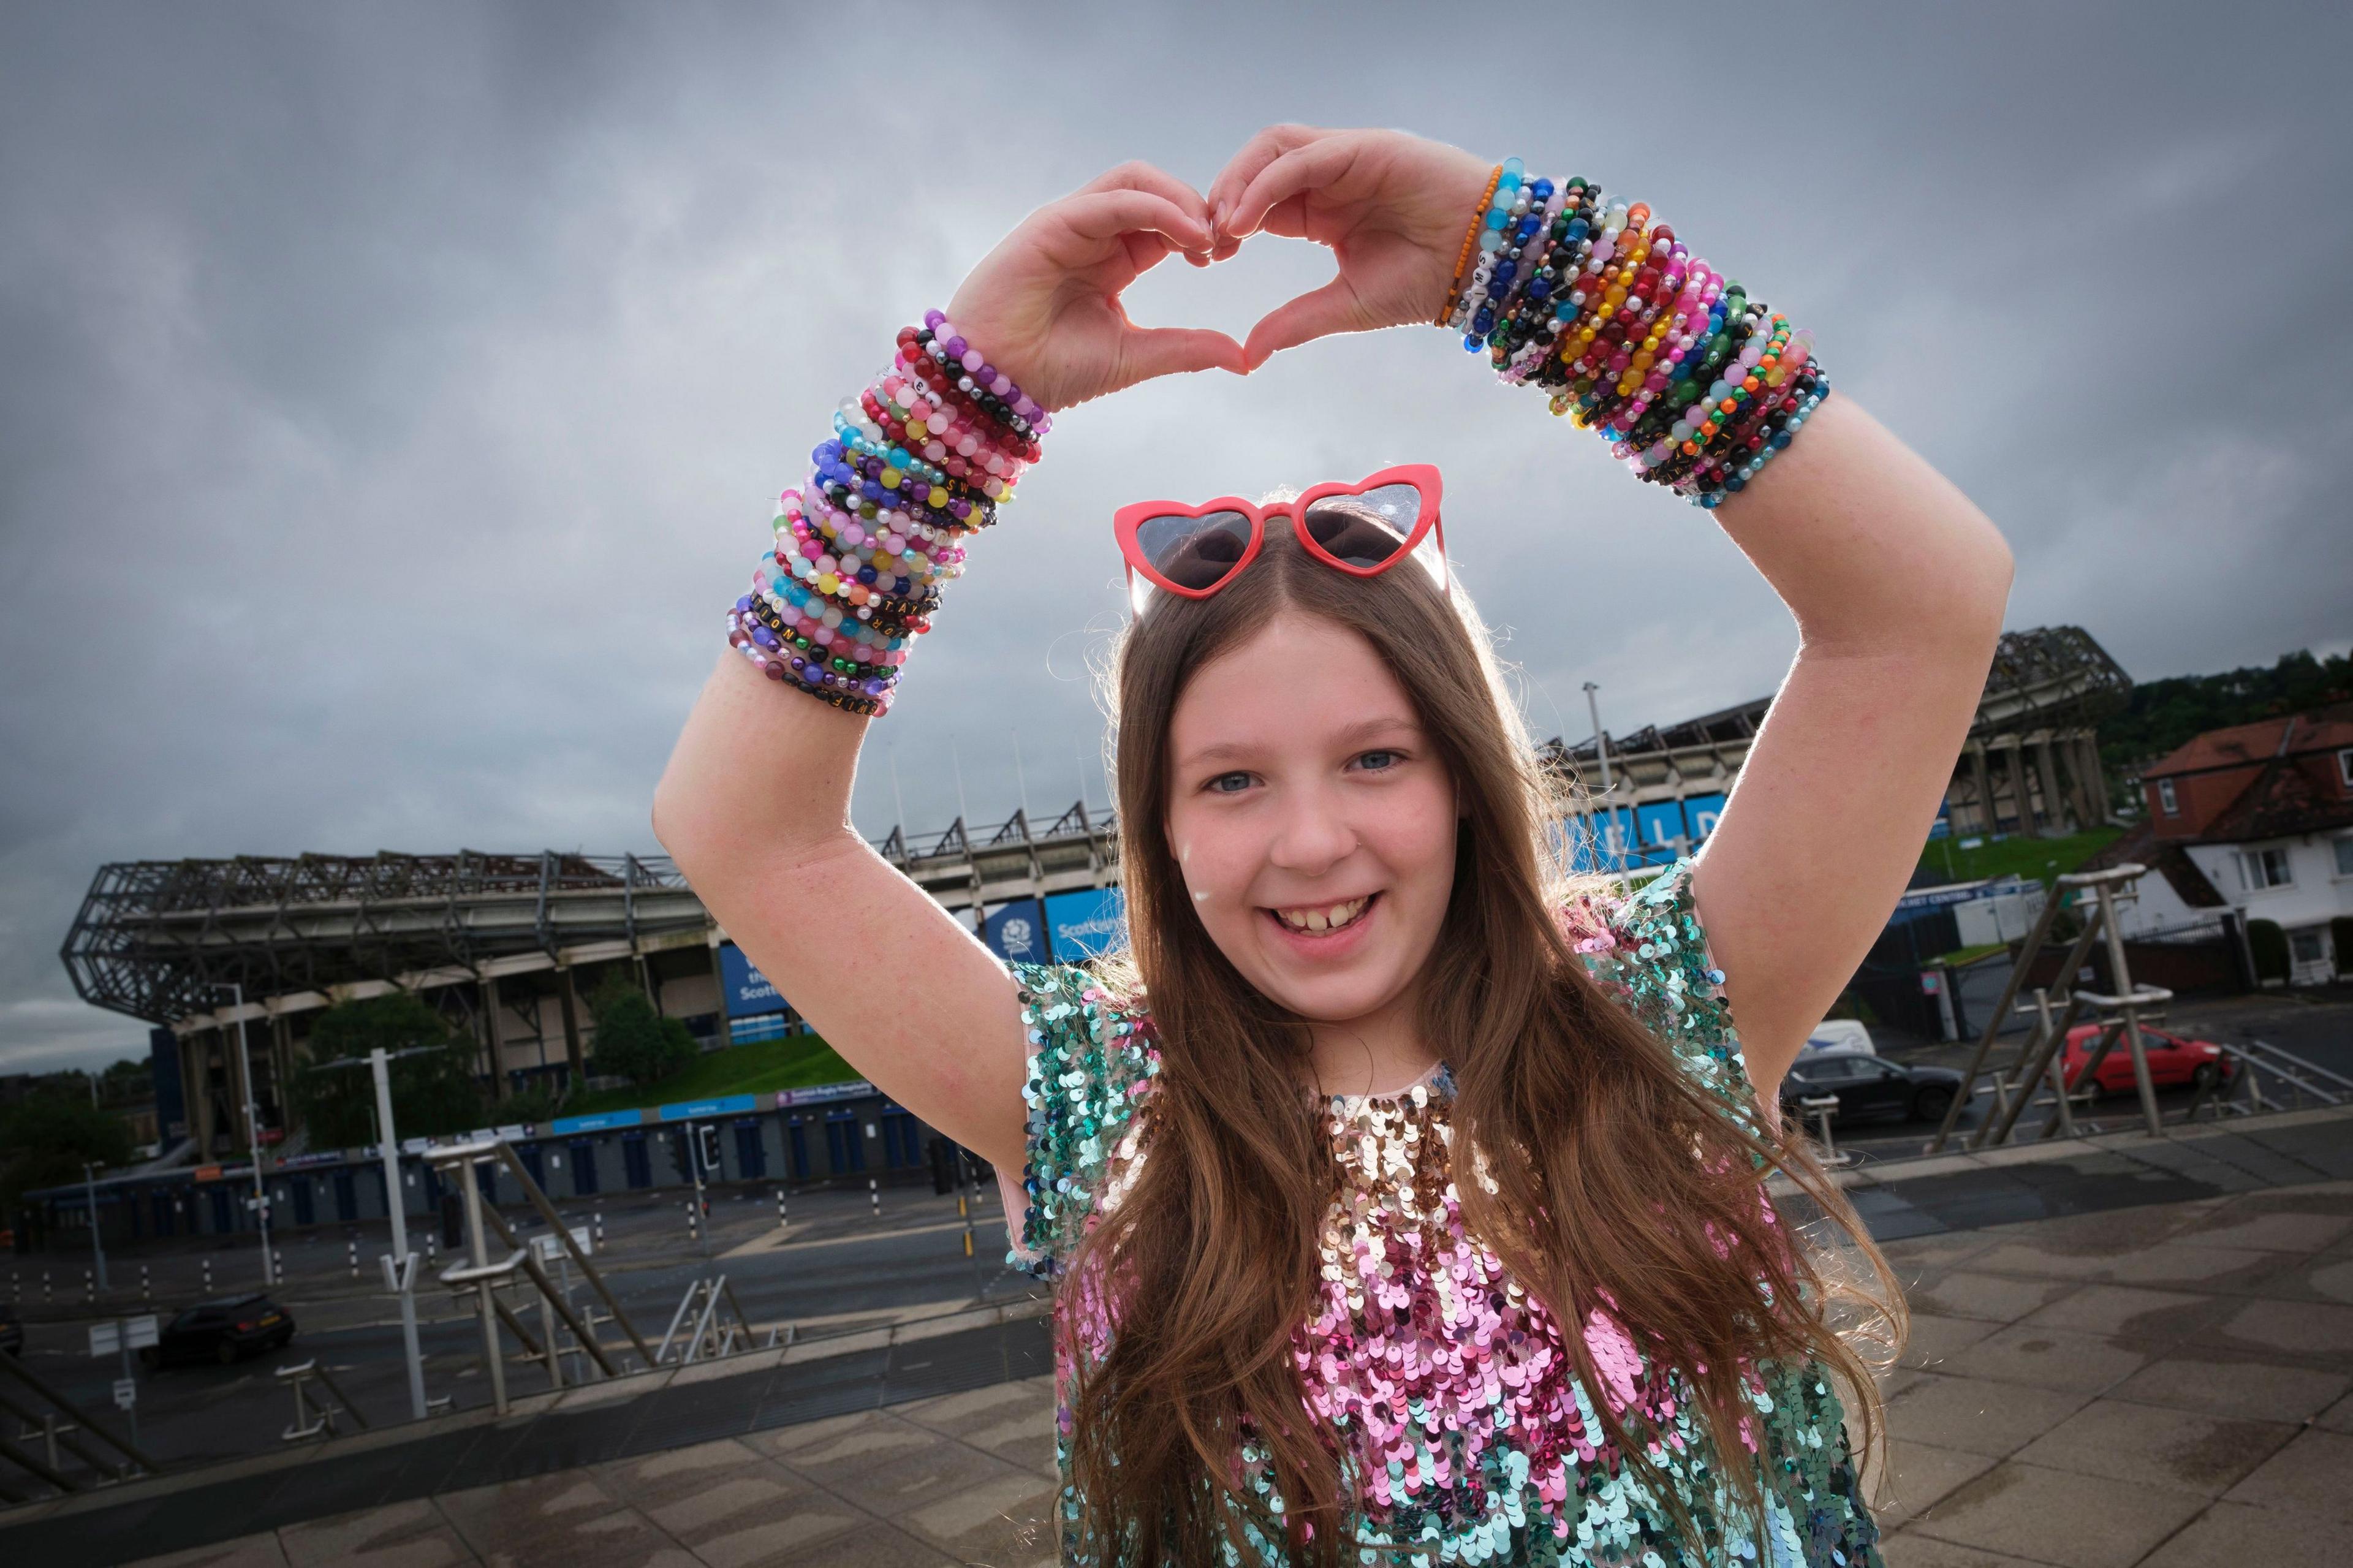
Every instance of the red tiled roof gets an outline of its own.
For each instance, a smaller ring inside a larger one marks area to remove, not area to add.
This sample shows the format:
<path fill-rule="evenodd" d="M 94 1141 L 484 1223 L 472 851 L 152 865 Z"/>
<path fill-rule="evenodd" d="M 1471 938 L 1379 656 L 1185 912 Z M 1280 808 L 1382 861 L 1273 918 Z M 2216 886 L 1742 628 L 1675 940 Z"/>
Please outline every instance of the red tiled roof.
<path fill-rule="evenodd" d="M 2138 863 L 2163 876 L 2186 905 L 2193 909 L 2227 907 L 2228 902 L 2177 842 L 2161 842 L 2157 839 L 2155 823 L 2145 820 L 2084 863 L 2078 869 L 2094 870 L 2127 863 Z"/>
<path fill-rule="evenodd" d="M 2329 831 L 2353 825 L 2353 800 L 2338 791 L 2319 764 L 2301 763 L 2293 754 L 2270 760 L 2256 779 L 2198 834 L 2200 842 L 2237 843 Z"/>
<path fill-rule="evenodd" d="M 2145 781 L 2192 772 L 2263 763 L 2280 753 L 2283 736 L 2293 724 L 2295 733 L 2288 735 L 2287 755 L 2353 746 L 2353 704 L 2339 704 L 2302 713 L 2211 731 L 2200 734 L 2141 772 Z"/>

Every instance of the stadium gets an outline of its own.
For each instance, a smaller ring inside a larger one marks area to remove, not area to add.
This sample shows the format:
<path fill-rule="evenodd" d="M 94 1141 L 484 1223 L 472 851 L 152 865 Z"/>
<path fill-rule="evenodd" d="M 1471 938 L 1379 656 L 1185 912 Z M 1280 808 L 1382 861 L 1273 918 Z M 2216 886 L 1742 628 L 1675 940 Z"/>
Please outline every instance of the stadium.
<path fill-rule="evenodd" d="M 108 1183 L 100 1223 L 127 1238 L 185 1228 L 233 1230 L 254 1221 L 226 1192 L 258 1133 L 280 1223 L 366 1219 L 384 1214 L 381 1177 L 364 1173 L 364 1151 L 311 1150 L 290 1117 L 287 1089 L 318 1013 L 337 1002 L 401 991 L 421 997 L 477 1044 L 480 1079 L 502 1100 L 524 1089 L 586 1082 L 596 1052 L 584 998 L 617 973 L 711 1050 L 785 1036 L 803 1027 L 788 1002 L 744 959 L 666 858 L 543 853 L 263 857 L 107 864 L 96 875 L 60 952 L 82 999 L 150 1024 L 162 1149 L 154 1163 Z M 684 1130 L 704 1121 L 729 1126 L 715 1179 L 812 1181 L 918 1171 L 932 1158 L 933 1135 L 870 1085 L 851 1082 L 501 1127 L 554 1186 L 578 1194 L 688 1183 L 695 1173 Z M 2067 626 L 2005 634 L 1934 834 L 2060 833 L 2106 820 L 2110 796 L 2096 752 L 2097 723 L 2122 707 L 2130 681 L 2088 633 Z M 987 829 L 958 821 L 925 837 L 895 828 L 874 847 L 1008 960 L 1066 960 L 1097 954 L 1122 941 L 1116 819 L 1078 803 L 1041 827 L 1021 812 Z M 1770 704 L 1763 698 L 1683 722 L 1543 748 L 1547 763 L 1578 783 L 1578 805 L 1564 826 L 1579 863 L 1597 869 L 1660 866 L 1705 842 Z M 34 1196 L 37 1231 L 86 1225 L 90 1204 L 79 1187 Z M 429 1171 L 412 1204 L 432 1200 Z"/>

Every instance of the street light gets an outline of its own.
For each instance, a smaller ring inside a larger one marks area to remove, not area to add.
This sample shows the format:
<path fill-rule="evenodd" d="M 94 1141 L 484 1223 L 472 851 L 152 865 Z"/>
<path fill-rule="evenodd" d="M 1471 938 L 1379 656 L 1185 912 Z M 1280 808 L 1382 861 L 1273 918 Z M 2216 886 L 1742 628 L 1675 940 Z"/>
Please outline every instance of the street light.
<path fill-rule="evenodd" d="M 95 1264 L 95 1279 L 98 1290 L 103 1294 L 110 1289 L 107 1268 L 100 1232 L 100 1223 L 94 1187 L 94 1164 L 84 1162 L 86 1189 Z"/>
<path fill-rule="evenodd" d="M 248 1136 L 248 1149 L 254 1175 L 254 1202 L 260 1235 L 265 1287 L 278 1284 L 269 1236 L 269 1214 L 249 1056 L 248 1049 L 241 983 L 216 983 L 215 989 L 232 993 L 237 1012 L 237 1063 Z"/>
<path fill-rule="evenodd" d="M 378 1150 L 384 1172 L 393 1249 L 388 1278 L 398 1296 L 413 1418 L 422 1421 L 427 1415 L 414 1290 L 416 1258 L 408 1247 L 387 1062 L 391 1059 L 433 1054 L 439 1047 L 421 1047 L 388 1053 L 380 1047 L 371 1049 L 366 1057 L 313 1063 L 313 1070 L 332 1070 L 367 1065 L 373 1075 L 379 1137 Z"/>

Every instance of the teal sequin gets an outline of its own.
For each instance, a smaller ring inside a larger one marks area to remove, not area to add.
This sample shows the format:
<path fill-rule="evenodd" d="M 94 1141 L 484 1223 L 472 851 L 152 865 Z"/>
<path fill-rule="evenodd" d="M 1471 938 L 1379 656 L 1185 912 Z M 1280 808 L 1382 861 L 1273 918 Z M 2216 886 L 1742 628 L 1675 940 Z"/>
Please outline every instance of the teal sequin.
<path fill-rule="evenodd" d="M 1820 1363 L 1757 1367 L 1741 1440 L 1763 1458 L 1767 1518 L 1747 1520 L 1705 1431 L 1687 1408 L 1677 1379 L 1650 1368 L 1632 1338 L 1599 1311 L 1581 1328 L 1602 1384 L 1590 1390 L 1577 1377 L 1557 1324 L 1461 1222 L 1451 1168 L 1451 1078 L 1442 1064 L 1429 1082 L 1399 1096 L 1335 1096 L 1324 1103 L 1340 1188 L 1323 1226 L 1321 1300 L 1293 1342 L 1310 1405 L 1341 1434 L 1351 1480 L 1369 1503 L 1354 1521 L 1359 1563 L 1387 1564 L 1637 1565 L 1674 1568 L 1713 1560 L 1770 1568 L 1883 1568 L 1840 1404 Z M 1060 1560 L 1092 1565 L 1103 1556 L 1082 1532 L 1069 1452 L 1072 1344 L 1091 1358 L 1107 1348 L 1106 1313 L 1063 1269 L 1088 1228 L 1120 1201 L 1148 1150 L 1150 1094 L 1161 1065 L 1147 1013 L 1110 997 L 1083 969 L 1017 964 L 1030 1048 L 1027 1207 L 1011 1264 L 1060 1283 L 1056 1302 Z M 1566 910 L 1567 930 L 1590 973 L 1731 1115 L 1755 1124 L 1755 1101 L 1683 861 L 1627 899 Z M 1672 1516 L 1606 1442 L 1596 1397 L 1609 1399 L 1694 1518 L 1723 1521 L 1726 1554 L 1709 1559 L 1673 1533 Z M 1261 1449 L 1245 1440 L 1240 1456 L 1247 1488 L 1272 1515 L 1283 1511 Z M 1283 1562 L 1281 1544 L 1245 1521 L 1244 1536 L 1262 1556 L 1229 1562 Z"/>

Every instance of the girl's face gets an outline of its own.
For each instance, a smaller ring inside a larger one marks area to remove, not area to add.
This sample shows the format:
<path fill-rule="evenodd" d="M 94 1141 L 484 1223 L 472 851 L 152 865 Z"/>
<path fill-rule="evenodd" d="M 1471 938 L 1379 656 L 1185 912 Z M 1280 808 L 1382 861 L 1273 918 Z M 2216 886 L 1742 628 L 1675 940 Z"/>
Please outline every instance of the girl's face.
<path fill-rule="evenodd" d="M 1435 943 L 1453 886 L 1457 822 L 1454 788 L 1403 689 L 1364 637 L 1322 618 L 1286 610 L 1252 637 L 1195 671 L 1170 718 L 1168 840 L 1194 909 L 1212 940 L 1242 976 L 1271 1000 L 1309 1020 L 1334 1024 L 1364 1017 L 1395 1003 L 1409 990 Z"/>

